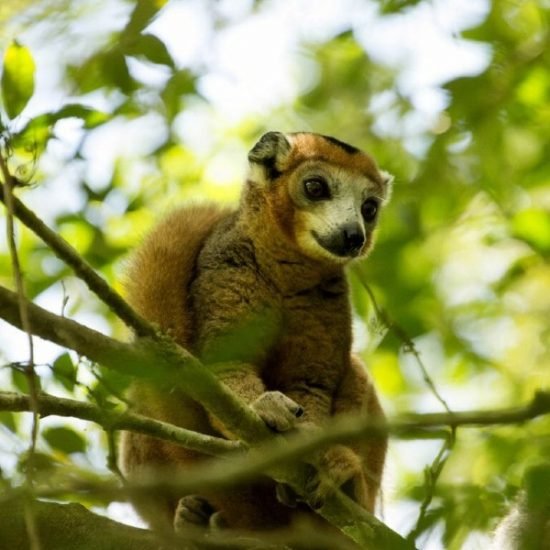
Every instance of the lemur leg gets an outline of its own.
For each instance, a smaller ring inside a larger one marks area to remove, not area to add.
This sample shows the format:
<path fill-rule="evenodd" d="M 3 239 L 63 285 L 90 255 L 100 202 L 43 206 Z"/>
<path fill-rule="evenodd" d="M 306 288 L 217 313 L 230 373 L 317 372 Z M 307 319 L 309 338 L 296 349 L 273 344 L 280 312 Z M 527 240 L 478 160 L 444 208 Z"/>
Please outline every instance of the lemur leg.
<path fill-rule="evenodd" d="M 349 414 L 382 422 L 386 419 L 375 389 L 363 363 L 357 356 L 351 355 L 350 369 L 342 382 L 334 400 L 333 409 L 333 415 Z M 387 448 L 387 436 L 379 436 L 375 438 L 367 438 L 358 441 L 348 446 L 359 458 L 361 462 L 363 480 L 366 491 L 366 496 L 357 501 L 372 513 L 375 506 L 376 497 L 380 488 Z"/>
<path fill-rule="evenodd" d="M 308 502 L 313 508 L 321 507 L 329 493 L 339 487 L 362 506 L 370 511 L 374 510 L 376 496 L 380 486 L 387 445 L 387 437 L 361 441 L 348 445 L 335 445 L 324 451 L 313 456 L 310 461 L 316 468 L 309 481 L 307 494 Z M 347 370 L 333 399 L 315 387 L 307 391 L 304 387 L 286 392 L 288 396 L 300 403 L 305 410 L 303 429 L 322 429 L 322 425 L 328 418 L 343 414 L 348 414 L 380 420 L 385 418 L 374 388 L 359 358 L 352 356 Z M 292 504 L 291 500 L 287 503 L 283 497 L 282 503 Z"/>

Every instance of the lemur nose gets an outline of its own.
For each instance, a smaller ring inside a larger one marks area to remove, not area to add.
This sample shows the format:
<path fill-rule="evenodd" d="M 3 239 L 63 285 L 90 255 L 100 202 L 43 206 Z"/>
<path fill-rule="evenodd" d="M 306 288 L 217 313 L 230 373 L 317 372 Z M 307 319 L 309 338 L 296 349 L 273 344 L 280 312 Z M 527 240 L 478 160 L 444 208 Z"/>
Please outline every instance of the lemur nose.
<path fill-rule="evenodd" d="M 358 253 L 362 247 L 365 241 L 365 237 L 362 228 L 357 224 L 350 224 L 342 227 L 343 235 L 343 239 L 345 252 L 348 254 L 354 255 Z"/>

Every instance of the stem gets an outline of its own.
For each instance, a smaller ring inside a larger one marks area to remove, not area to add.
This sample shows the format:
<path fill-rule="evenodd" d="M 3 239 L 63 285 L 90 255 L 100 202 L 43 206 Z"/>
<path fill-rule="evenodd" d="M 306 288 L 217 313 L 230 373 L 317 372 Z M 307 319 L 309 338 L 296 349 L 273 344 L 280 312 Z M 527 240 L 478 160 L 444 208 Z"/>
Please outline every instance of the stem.
<path fill-rule="evenodd" d="M 448 413 L 453 413 L 446 401 L 439 392 L 435 384 L 429 375 L 428 371 L 414 342 L 408 335 L 405 330 L 391 319 L 385 310 L 381 309 L 378 305 L 373 292 L 369 285 L 365 282 L 363 273 L 360 266 L 356 266 L 354 270 L 360 283 L 366 291 L 373 306 L 376 316 L 383 324 L 387 329 L 393 331 L 396 336 L 402 341 L 404 351 L 413 355 L 420 369 L 423 379 L 433 394 Z"/>

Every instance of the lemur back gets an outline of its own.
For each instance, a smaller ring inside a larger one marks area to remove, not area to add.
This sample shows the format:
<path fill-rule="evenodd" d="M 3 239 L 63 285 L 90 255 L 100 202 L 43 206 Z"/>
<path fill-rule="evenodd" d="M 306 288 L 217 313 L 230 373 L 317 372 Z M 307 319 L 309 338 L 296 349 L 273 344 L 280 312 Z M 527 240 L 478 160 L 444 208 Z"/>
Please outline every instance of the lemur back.
<path fill-rule="evenodd" d="M 197 258 L 204 243 L 218 222 L 230 214 L 230 210 L 214 204 L 197 204 L 179 208 L 173 211 L 156 226 L 146 238 L 134 255 L 126 273 L 125 285 L 128 300 L 138 313 L 173 337 L 176 342 L 185 347 L 191 343 L 193 322 L 188 305 L 189 297 L 189 287 L 191 283 Z"/>

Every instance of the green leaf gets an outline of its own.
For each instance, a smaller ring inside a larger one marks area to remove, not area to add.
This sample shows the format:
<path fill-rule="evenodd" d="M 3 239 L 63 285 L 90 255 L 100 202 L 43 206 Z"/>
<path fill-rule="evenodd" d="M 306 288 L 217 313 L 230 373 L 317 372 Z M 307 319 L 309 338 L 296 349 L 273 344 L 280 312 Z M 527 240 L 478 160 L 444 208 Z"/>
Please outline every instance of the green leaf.
<path fill-rule="evenodd" d="M 100 125 L 109 120 L 109 116 L 108 114 L 80 104 L 70 104 L 64 106 L 59 110 L 49 115 L 49 121 L 51 125 L 60 120 L 70 118 L 77 118 L 83 121 L 85 129 L 92 129 Z"/>
<path fill-rule="evenodd" d="M 196 91 L 196 79 L 192 73 L 186 70 L 182 70 L 177 72 L 170 78 L 161 94 L 166 110 L 167 118 L 171 121 L 178 115 L 181 109 L 181 101 L 183 96 L 195 93 Z"/>
<path fill-rule="evenodd" d="M 157 37 L 151 34 L 144 34 L 138 36 L 135 41 L 132 41 L 125 49 L 125 54 L 133 56 L 142 56 L 152 63 L 166 65 L 171 68 L 175 67 L 174 62 L 165 44 Z"/>
<path fill-rule="evenodd" d="M 134 35 L 139 33 L 148 26 L 159 10 L 163 7 L 167 0 L 138 0 L 129 22 L 123 32 L 130 35 Z"/>
<path fill-rule="evenodd" d="M 0 424 L 4 425 L 9 430 L 14 433 L 17 431 L 17 428 L 14 414 L 10 412 L 4 411 L 0 411 Z"/>
<path fill-rule="evenodd" d="M 550 251 L 550 213 L 540 208 L 533 207 L 522 210 L 515 215 L 512 221 L 512 229 L 515 236 L 527 242 L 537 250 L 541 252 Z"/>
<path fill-rule="evenodd" d="M 27 393 L 29 391 L 27 378 L 20 368 L 12 367 L 11 372 L 12 383 L 16 389 L 23 393 Z"/>
<path fill-rule="evenodd" d="M 53 373 L 55 378 L 69 391 L 73 391 L 76 381 L 77 370 L 71 359 L 70 355 L 67 353 L 63 353 L 53 362 Z"/>
<path fill-rule="evenodd" d="M 103 87 L 120 89 L 125 94 L 129 94 L 134 91 L 137 87 L 129 72 L 125 57 L 120 48 L 113 48 L 108 51 L 94 54 L 80 66 L 69 67 L 69 74 L 82 93 L 87 93 Z"/>
<path fill-rule="evenodd" d="M 25 126 L 22 130 L 13 136 L 12 145 L 15 147 L 30 147 L 38 153 L 42 152 L 45 148 L 48 142 L 53 136 L 53 128 L 58 121 L 71 118 L 77 118 L 83 121 L 85 129 L 92 129 L 102 124 L 110 119 L 110 115 L 106 113 L 78 104 L 69 104 L 54 112 L 45 113 L 32 118 Z"/>
<path fill-rule="evenodd" d="M 35 450 L 34 452 L 26 451 L 19 456 L 19 460 L 17 466 L 17 471 L 23 474 L 27 473 L 31 465 L 34 473 L 49 474 L 51 475 L 59 465 L 55 458 L 46 454 Z"/>
<path fill-rule="evenodd" d="M 53 448 L 67 454 L 86 451 L 87 443 L 83 437 L 72 429 L 65 427 L 53 427 L 43 431 L 42 435 L 49 445 Z"/>
<path fill-rule="evenodd" d="M 30 50 L 14 41 L 5 52 L 1 85 L 2 97 L 5 111 L 11 120 L 17 117 L 23 110 L 32 96 L 34 91 L 34 79 L 35 65 Z"/>
<path fill-rule="evenodd" d="M 414 7 L 419 4 L 421 0 L 383 0 L 380 5 L 380 10 L 382 14 L 392 14 L 401 12 Z"/>

